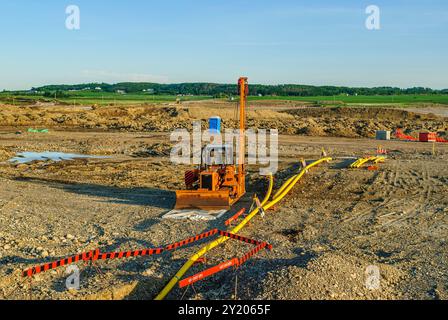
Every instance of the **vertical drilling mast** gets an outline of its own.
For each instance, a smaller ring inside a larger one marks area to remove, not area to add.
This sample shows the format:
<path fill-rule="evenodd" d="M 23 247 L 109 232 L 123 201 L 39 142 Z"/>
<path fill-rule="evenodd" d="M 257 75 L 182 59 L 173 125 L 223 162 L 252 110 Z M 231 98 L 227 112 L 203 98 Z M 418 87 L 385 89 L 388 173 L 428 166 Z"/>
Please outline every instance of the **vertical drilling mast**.
<path fill-rule="evenodd" d="M 248 77 L 241 77 L 238 82 L 240 98 L 239 107 L 239 120 L 240 124 L 239 148 L 238 174 L 238 179 L 243 195 L 245 192 L 245 134 L 246 126 L 245 122 L 246 118 L 246 105 L 248 93 Z"/>

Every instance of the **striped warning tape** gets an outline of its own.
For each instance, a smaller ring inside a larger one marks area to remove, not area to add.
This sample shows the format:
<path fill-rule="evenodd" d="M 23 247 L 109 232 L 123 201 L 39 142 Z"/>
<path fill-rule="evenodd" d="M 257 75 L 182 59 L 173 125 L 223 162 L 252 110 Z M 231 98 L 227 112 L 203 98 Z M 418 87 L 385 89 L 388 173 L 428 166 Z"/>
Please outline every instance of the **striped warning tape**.
<path fill-rule="evenodd" d="M 186 245 L 202 239 L 207 238 L 216 234 L 217 234 L 219 230 L 218 229 L 215 229 L 208 231 L 190 238 L 171 244 L 167 246 L 166 245 L 166 250 L 171 250 L 182 247 Z"/>
<path fill-rule="evenodd" d="M 225 221 L 225 225 L 228 226 L 234 221 L 238 219 L 239 217 L 245 213 L 246 209 L 244 208 L 239 211 L 233 216 L 229 218 L 229 219 Z"/>
<path fill-rule="evenodd" d="M 219 232 L 221 236 L 229 237 L 229 238 L 237 240 L 251 244 L 255 245 L 259 245 L 263 243 L 264 242 L 262 242 L 252 239 L 242 236 L 231 233 L 226 231 L 222 231 L 220 230 Z"/>
<path fill-rule="evenodd" d="M 161 254 L 164 250 L 163 248 L 157 248 L 155 249 L 148 249 L 129 251 L 117 252 L 113 252 L 100 254 L 98 260 L 116 259 L 129 258 L 131 257 L 146 256 L 157 254 Z"/>
<path fill-rule="evenodd" d="M 99 249 L 85 253 L 80 254 L 42 265 L 33 267 L 22 272 L 23 277 L 30 277 L 36 274 L 81 261 L 93 261 L 100 260 L 119 259 L 136 257 L 141 256 L 157 255 L 167 251 L 173 250 L 194 242 L 217 234 L 220 230 L 214 229 L 195 236 L 166 246 L 166 247 L 137 250 L 114 252 L 104 253 L 100 253 Z"/>
<path fill-rule="evenodd" d="M 30 277 L 36 274 L 50 270 L 54 269 L 61 266 L 69 265 L 75 262 L 81 261 L 85 261 L 94 260 L 98 259 L 99 253 L 99 249 L 85 253 L 80 254 L 53 262 L 33 267 L 22 272 L 23 277 Z"/>
<path fill-rule="evenodd" d="M 101 260 L 120 259 L 161 254 L 165 251 L 168 251 L 176 249 L 200 240 L 217 234 L 234 239 L 259 246 L 263 243 L 258 241 L 217 229 L 213 229 L 211 230 L 187 239 L 168 245 L 165 247 L 137 250 L 124 251 L 104 253 L 100 253 L 99 249 L 80 254 L 42 265 L 33 267 L 22 272 L 23 277 L 30 277 L 39 273 L 43 272 L 80 261 L 92 261 Z M 269 250 L 273 247 L 265 243 L 263 244 L 270 246 Z"/>
<path fill-rule="evenodd" d="M 249 259 L 261 250 L 265 248 L 271 250 L 273 246 L 265 242 L 262 242 L 253 249 L 240 258 L 234 258 L 225 262 L 219 264 L 215 266 L 205 270 L 192 276 L 179 281 L 179 287 L 182 288 L 204 279 L 210 276 L 229 268 L 233 266 L 237 267 L 245 263 Z"/>
<path fill-rule="evenodd" d="M 247 253 L 242 257 L 239 260 L 238 265 L 240 265 L 244 263 L 253 256 L 261 250 L 265 248 L 272 250 L 272 245 L 269 244 L 265 242 L 258 244 L 254 249 L 253 249 Z"/>

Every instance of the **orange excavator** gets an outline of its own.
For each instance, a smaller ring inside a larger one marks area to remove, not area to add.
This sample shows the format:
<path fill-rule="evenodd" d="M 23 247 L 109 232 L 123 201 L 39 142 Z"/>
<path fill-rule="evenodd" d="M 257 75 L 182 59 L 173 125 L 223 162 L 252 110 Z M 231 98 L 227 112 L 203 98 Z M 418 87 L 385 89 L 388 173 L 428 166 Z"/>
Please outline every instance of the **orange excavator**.
<path fill-rule="evenodd" d="M 238 89 L 240 97 L 239 102 L 239 149 L 237 162 L 235 163 L 234 158 L 233 145 L 221 144 L 210 144 L 202 149 L 202 163 L 196 169 L 185 172 L 185 180 L 186 190 L 176 190 L 176 202 L 175 209 L 219 210 L 223 209 L 227 210 L 245 194 L 245 137 L 245 129 L 246 107 L 248 92 L 248 79 L 242 76 L 238 81 Z M 215 163 L 211 160 L 211 155 L 222 154 L 226 156 L 215 157 L 220 159 L 219 163 Z"/>

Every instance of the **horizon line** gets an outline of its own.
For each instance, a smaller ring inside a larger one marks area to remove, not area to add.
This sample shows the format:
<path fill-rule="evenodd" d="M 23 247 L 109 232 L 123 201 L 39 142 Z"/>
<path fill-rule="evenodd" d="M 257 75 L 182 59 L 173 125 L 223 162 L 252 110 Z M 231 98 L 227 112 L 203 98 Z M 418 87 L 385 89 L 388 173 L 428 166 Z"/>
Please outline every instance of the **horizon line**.
<path fill-rule="evenodd" d="M 29 91 L 31 90 L 49 86 L 76 86 L 92 84 L 103 85 L 135 84 L 144 84 L 167 85 L 196 84 L 202 84 L 225 85 L 234 85 L 234 83 L 206 82 L 202 81 L 194 82 L 174 82 L 170 83 L 158 82 L 134 81 L 124 81 L 120 82 L 94 82 L 68 83 L 46 84 L 38 86 L 31 86 L 31 88 L 25 89 L 1 89 L 1 92 L 8 92 Z M 428 89 L 436 91 L 443 91 L 448 90 L 448 88 L 437 89 L 427 86 L 415 86 L 405 87 L 385 85 L 377 86 L 358 86 L 336 85 L 317 85 L 294 83 L 263 84 L 259 83 L 249 83 L 250 86 L 285 86 L 289 85 L 296 86 L 321 87 L 334 87 L 356 89 L 366 89 L 387 88 L 391 88 L 403 90 L 417 88 L 421 88 Z"/>

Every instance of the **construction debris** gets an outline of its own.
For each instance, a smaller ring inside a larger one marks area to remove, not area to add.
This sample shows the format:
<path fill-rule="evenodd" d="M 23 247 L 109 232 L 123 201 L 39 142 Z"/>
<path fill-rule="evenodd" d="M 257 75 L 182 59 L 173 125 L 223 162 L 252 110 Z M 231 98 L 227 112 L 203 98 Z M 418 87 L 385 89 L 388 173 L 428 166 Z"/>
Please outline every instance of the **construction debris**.
<path fill-rule="evenodd" d="M 178 220 L 187 219 L 196 221 L 203 220 L 208 221 L 218 219 L 228 211 L 226 209 L 218 210 L 204 210 L 194 209 L 176 210 L 176 209 L 170 211 L 162 216 L 163 219 L 180 219 Z"/>

